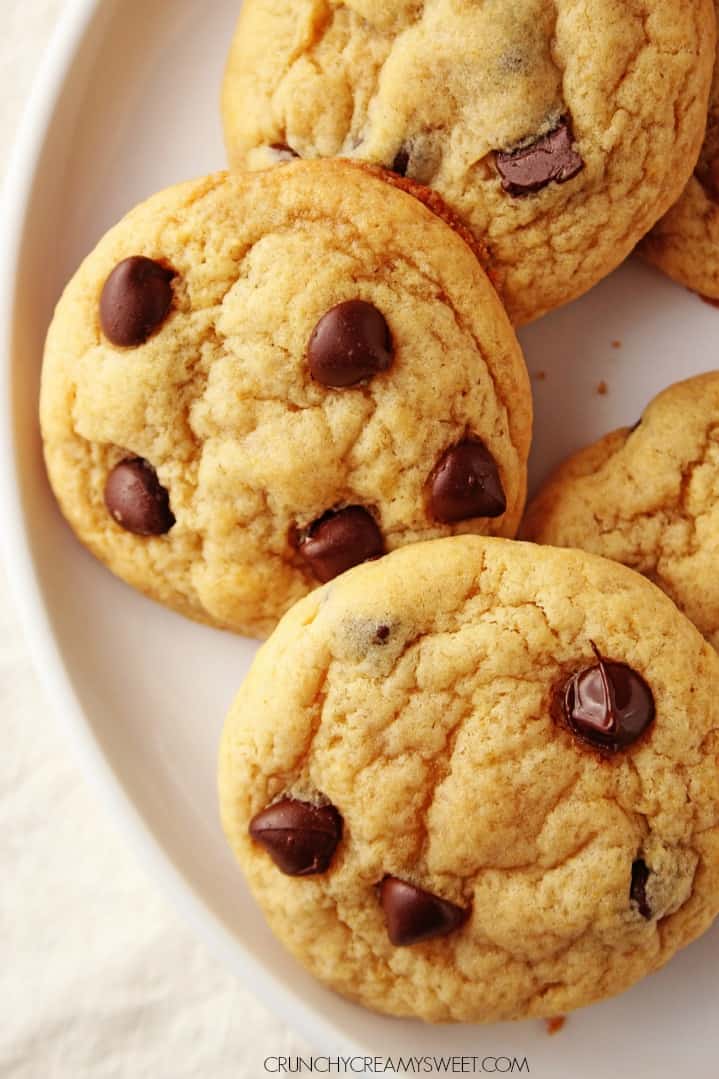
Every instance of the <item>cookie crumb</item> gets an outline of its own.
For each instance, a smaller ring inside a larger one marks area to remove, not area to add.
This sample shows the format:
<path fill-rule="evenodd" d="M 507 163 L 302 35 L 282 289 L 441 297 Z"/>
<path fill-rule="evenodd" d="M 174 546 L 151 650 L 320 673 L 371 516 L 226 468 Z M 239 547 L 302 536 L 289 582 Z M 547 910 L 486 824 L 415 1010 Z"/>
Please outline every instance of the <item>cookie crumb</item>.
<path fill-rule="evenodd" d="M 566 1016 L 557 1016 L 549 1018 L 545 1021 L 547 1032 L 550 1036 L 553 1036 L 562 1030 L 566 1023 Z"/>
<path fill-rule="evenodd" d="M 541 371 L 534 372 L 532 377 L 537 381 L 546 381 L 546 371 L 540 370 Z"/>
<path fill-rule="evenodd" d="M 621 348 L 623 343 L 619 340 L 614 340 L 610 343 L 612 348 L 617 350 Z"/>
<path fill-rule="evenodd" d="M 608 392 L 608 386 L 605 380 L 601 380 L 598 384 L 596 390 L 597 394 L 602 396 L 606 396 Z"/>

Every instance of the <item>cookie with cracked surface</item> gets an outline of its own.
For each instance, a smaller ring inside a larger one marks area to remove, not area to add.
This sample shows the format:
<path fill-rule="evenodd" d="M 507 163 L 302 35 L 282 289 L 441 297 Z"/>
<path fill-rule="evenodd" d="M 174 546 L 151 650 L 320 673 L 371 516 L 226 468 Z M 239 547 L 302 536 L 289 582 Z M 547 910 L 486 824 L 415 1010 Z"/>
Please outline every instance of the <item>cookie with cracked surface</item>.
<path fill-rule="evenodd" d="M 719 907 L 719 657 L 665 595 L 636 572 L 589 554 L 469 535 L 410 546 L 353 571 L 297 604 L 259 654 L 226 722 L 220 751 L 219 784 L 223 827 L 272 929 L 304 965 L 333 988 L 375 1010 L 433 1021 L 486 1021 L 561 1014 L 624 989 L 661 965 L 709 925 Z"/>
<path fill-rule="evenodd" d="M 719 588 L 715 573 L 719 551 L 719 371 L 674 384 L 654 399 L 645 411 L 638 426 L 613 432 L 563 463 L 530 504 L 521 530 L 524 538 L 540 543 L 582 548 L 623 563 L 644 574 L 667 593 L 715 647 L 719 649 Z"/>
<path fill-rule="evenodd" d="M 262 168 L 293 155 L 354 158 L 384 166 L 436 190 L 488 248 L 489 268 L 515 324 L 525 323 L 580 295 L 613 269 L 678 198 L 698 157 L 703 135 L 715 44 L 713 0 L 591 0 L 523 0 L 519 2 L 452 0 L 245 0 L 227 67 L 222 99 L 226 141 L 232 166 Z"/>
<path fill-rule="evenodd" d="M 83 542 L 115 572 L 140 590 L 196 619 L 256 636 L 268 633 L 289 606 L 312 588 L 359 562 L 415 540 L 467 531 L 514 536 L 523 510 L 531 420 L 531 391 L 514 331 L 478 260 L 459 234 L 420 202 L 361 167 L 344 162 L 316 161 L 245 176 L 220 174 L 164 191 L 136 209 L 104 238 L 67 287 L 48 335 L 42 381 L 41 418 L 48 472 L 64 513 Z"/>
<path fill-rule="evenodd" d="M 646 260 L 655 265 L 675 281 L 709 299 L 719 300 L 719 62 L 716 62 L 710 97 L 706 134 L 697 166 L 680 199 L 658 223 L 640 245 L 639 250 Z M 719 2 L 714 3 L 719 15 Z"/>

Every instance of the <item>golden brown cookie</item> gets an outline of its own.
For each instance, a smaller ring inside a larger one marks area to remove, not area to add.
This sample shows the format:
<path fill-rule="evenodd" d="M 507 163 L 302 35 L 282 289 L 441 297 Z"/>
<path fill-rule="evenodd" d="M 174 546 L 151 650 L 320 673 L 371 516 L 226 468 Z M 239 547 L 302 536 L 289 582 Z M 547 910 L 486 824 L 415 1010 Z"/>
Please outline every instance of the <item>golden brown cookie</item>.
<path fill-rule="evenodd" d="M 132 211 L 84 262 L 61 299 L 47 339 L 42 382 L 41 420 L 49 475 L 62 509 L 81 540 L 111 569 L 138 589 L 194 618 L 253 635 L 268 633 L 285 610 L 309 590 L 352 565 L 412 541 L 467 531 L 513 536 L 523 512 L 532 400 L 522 354 L 502 306 L 472 251 L 452 228 L 413 197 L 351 163 L 317 161 L 247 176 L 220 174 L 169 189 Z"/>
<path fill-rule="evenodd" d="M 490 269 L 514 323 L 525 323 L 583 293 L 618 265 L 680 194 L 697 160 L 704 130 L 715 43 L 713 0 L 517 0 L 426 0 L 245 0 L 228 62 L 223 94 L 224 125 L 231 164 L 259 168 L 298 155 L 305 158 L 343 156 L 384 166 L 436 190 L 488 248 Z"/>
<path fill-rule="evenodd" d="M 303 600 L 284 619 L 258 655 L 227 719 L 220 752 L 220 798 L 224 828 L 256 898 L 275 933 L 305 966 L 334 989 L 375 1010 L 433 1021 L 488 1021 L 560 1014 L 621 991 L 661 965 L 709 925 L 719 908 L 719 657 L 659 589 L 623 566 L 580 552 L 467 536 L 414 545 L 354 570 Z"/>
<path fill-rule="evenodd" d="M 719 647 L 719 585 L 715 571 L 719 557 L 719 371 L 674 384 L 651 402 L 635 430 L 619 429 L 570 458 L 557 471 L 529 506 L 522 528 L 523 536 L 535 542 L 582 548 L 620 561 L 646 575 L 669 595 L 715 647 Z"/>
<path fill-rule="evenodd" d="M 680 199 L 658 223 L 641 244 L 639 250 L 642 255 L 676 281 L 710 299 L 719 300 L 719 64 L 715 64 L 714 75 L 710 97 L 706 134 L 696 169 Z M 715 6 L 719 13 L 719 3 L 715 1 Z"/>

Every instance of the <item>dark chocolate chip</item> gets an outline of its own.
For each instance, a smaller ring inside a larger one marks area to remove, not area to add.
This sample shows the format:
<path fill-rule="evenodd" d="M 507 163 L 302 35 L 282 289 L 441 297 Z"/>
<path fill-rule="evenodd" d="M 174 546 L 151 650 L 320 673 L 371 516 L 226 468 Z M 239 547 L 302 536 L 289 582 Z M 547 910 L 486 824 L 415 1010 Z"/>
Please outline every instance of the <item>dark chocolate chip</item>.
<path fill-rule="evenodd" d="M 379 898 L 385 917 L 388 935 L 393 945 L 400 946 L 410 945 L 426 939 L 447 935 L 462 926 L 469 916 L 469 911 L 395 877 L 387 876 L 379 886 Z"/>
<path fill-rule="evenodd" d="M 140 256 L 132 256 L 119 263 L 106 280 L 100 299 L 100 319 L 104 334 L 114 344 L 121 347 L 137 346 L 145 342 L 152 333 L 165 321 L 173 301 L 171 282 L 175 275 L 173 271 L 153 260 Z"/>
<path fill-rule="evenodd" d="M 144 536 L 162 535 L 168 532 L 176 522 L 170 508 L 168 492 L 161 486 L 154 468 L 144 459 L 135 457 L 125 459 L 113 468 L 106 481 L 104 496 L 106 507 L 114 519 L 127 531 Z"/>
<path fill-rule="evenodd" d="M 410 158 L 410 154 L 408 150 L 402 147 L 397 153 L 390 167 L 391 171 L 402 177 L 406 176 Z"/>
<path fill-rule="evenodd" d="M 269 148 L 282 160 L 292 160 L 300 157 L 301 156 L 286 143 L 279 142 L 271 144 Z"/>
<path fill-rule="evenodd" d="M 643 918 L 649 920 L 653 916 L 646 895 L 646 886 L 650 872 L 646 864 L 641 858 L 633 862 L 632 867 L 632 873 L 630 891 L 630 899 L 637 904 L 639 912 Z"/>
<path fill-rule="evenodd" d="M 506 499 L 496 461 L 480 440 L 467 439 L 448 449 L 443 455 L 429 478 L 429 493 L 430 511 L 436 520 L 446 523 L 457 522 L 477 517 L 495 518 L 506 512 Z"/>
<path fill-rule="evenodd" d="M 376 631 L 375 638 L 378 643 L 385 644 L 390 636 L 390 627 L 386 625 L 380 625 Z"/>
<path fill-rule="evenodd" d="M 326 872 L 342 836 L 343 818 L 333 805 L 318 806 L 290 798 L 286 798 L 260 811 L 250 822 L 249 833 L 253 839 L 262 845 L 282 872 L 292 876 L 305 876 Z"/>
<path fill-rule="evenodd" d="M 651 690 L 644 679 L 628 665 L 604 659 L 593 644 L 598 663 L 574 674 L 566 684 L 564 691 L 564 714 L 569 727 L 581 739 L 605 752 L 614 753 L 631 745 L 638 740 L 653 723 L 655 716 L 655 704 Z"/>
<path fill-rule="evenodd" d="M 325 583 L 354 566 L 384 554 L 384 542 L 380 529 L 371 514 L 361 506 L 350 506 L 340 510 L 328 512 L 311 525 L 305 538 L 299 545 L 300 554 L 318 581 Z"/>
<path fill-rule="evenodd" d="M 393 359 L 391 333 L 383 314 L 371 303 L 357 299 L 343 302 L 330 309 L 320 320 L 313 331 L 308 344 L 308 358 L 311 375 L 317 381 L 328 387 L 341 388 L 353 386 L 389 368 Z"/>
<path fill-rule="evenodd" d="M 511 195 L 517 197 L 541 190 L 551 182 L 564 183 L 573 177 L 584 168 L 583 159 L 573 147 L 572 133 L 568 121 L 564 117 L 555 129 L 527 146 L 511 151 L 497 151 L 496 156 L 497 168 L 502 179 L 502 186 Z"/>

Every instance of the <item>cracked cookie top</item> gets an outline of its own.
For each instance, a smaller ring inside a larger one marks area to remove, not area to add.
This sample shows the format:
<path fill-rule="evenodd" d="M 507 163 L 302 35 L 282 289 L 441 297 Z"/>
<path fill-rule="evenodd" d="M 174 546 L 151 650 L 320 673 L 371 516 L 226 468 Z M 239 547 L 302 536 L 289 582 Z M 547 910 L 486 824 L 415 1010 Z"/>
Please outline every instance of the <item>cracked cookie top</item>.
<path fill-rule="evenodd" d="M 487 1021 L 559 1014 L 622 990 L 656 968 L 708 926 L 719 906 L 719 657 L 661 591 L 625 567 L 584 553 L 465 535 L 404 548 L 379 562 L 357 568 L 295 606 L 260 653 L 227 719 L 220 752 L 220 801 L 225 831 L 272 929 L 309 969 L 333 988 L 373 1009 L 435 1021 Z"/>
<path fill-rule="evenodd" d="M 465 531 L 514 536 L 523 509 L 531 420 L 531 395 L 521 351 L 500 303 L 474 254 L 457 232 L 415 198 L 350 163 L 317 161 L 242 177 L 219 174 L 164 191 L 133 211 L 105 237 L 79 270 L 60 301 L 47 339 L 42 380 L 41 419 L 48 473 L 62 509 L 83 542 L 117 574 L 143 591 L 192 617 L 252 635 L 266 634 L 293 601 L 351 566 L 408 542 Z"/>
<path fill-rule="evenodd" d="M 714 54 L 715 22 L 712 0 L 483 0 L 394 0 L 245 0 L 226 72 L 222 102 L 227 144 L 232 165 L 260 168 L 289 157 L 343 156 L 381 165 L 438 191 L 487 247 L 490 269 L 514 323 L 524 323 L 584 292 L 619 263 L 680 194 L 700 150 Z"/>
<path fill-rule="evenodd" d="M 664 590 L 697 626 L 711 644 L 719 649 L 719 590 L 715 570 L 719 553 L 719 372 L 713 372 L 675 384 L 653 399 L 635 428 L 613 432 L 564 462 L 531 503 L 522 526 L 523 537 L 536 542 L 580 548 L 620 561 L 645 575 Z"/>

